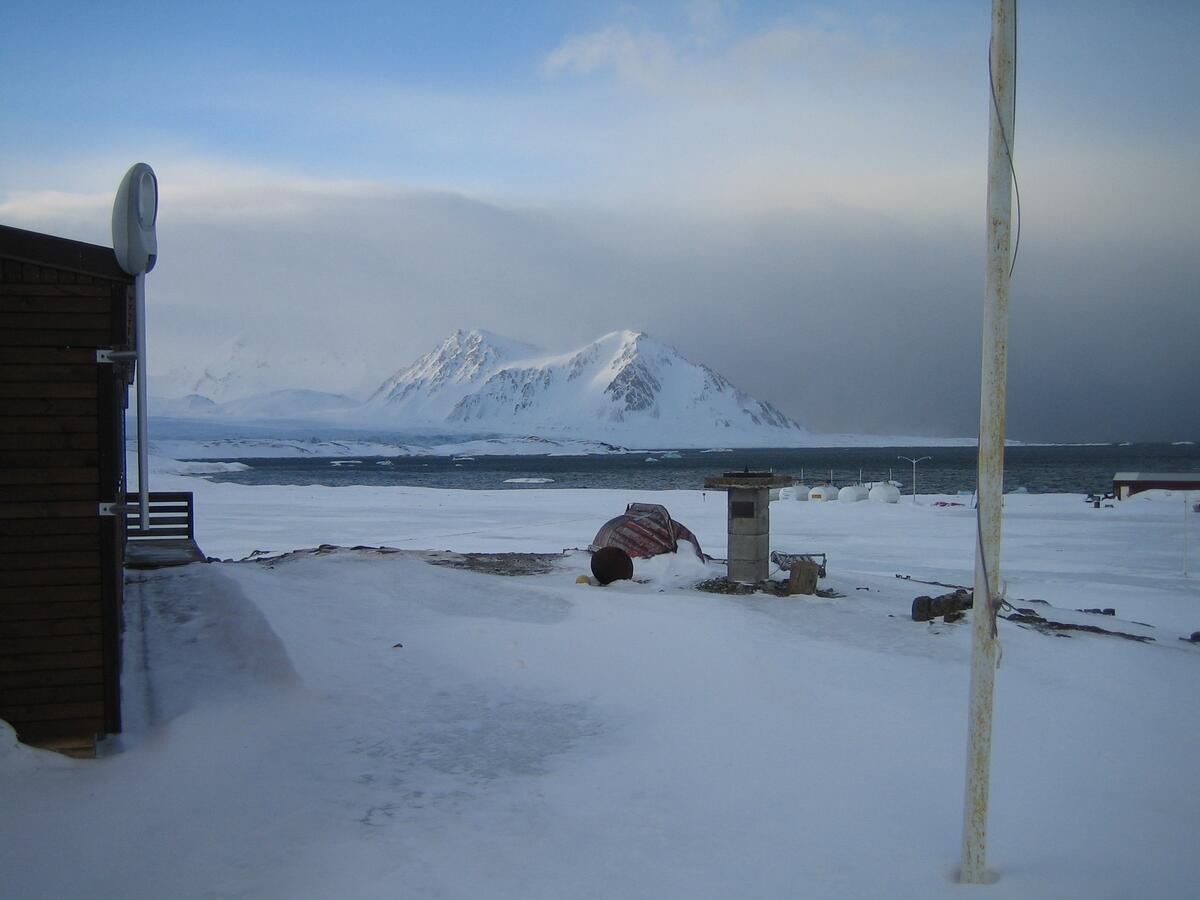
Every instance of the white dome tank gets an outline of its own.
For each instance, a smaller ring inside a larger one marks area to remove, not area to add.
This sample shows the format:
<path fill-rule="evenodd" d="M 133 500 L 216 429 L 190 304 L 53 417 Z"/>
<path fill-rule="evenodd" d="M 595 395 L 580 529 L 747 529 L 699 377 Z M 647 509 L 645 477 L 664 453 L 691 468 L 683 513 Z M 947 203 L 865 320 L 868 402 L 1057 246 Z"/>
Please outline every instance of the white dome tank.
<path fill-rule="evenodd" d="M 809 499 L 813 501 L 829 501 L 838 499 L 838 490 L 836 486 L 825 484 L 814 486 L 810 491 Z"/>
<path fill-rule="evenodd" d="M 898 503 L 900 498 L 900 491 L 896 486 L 888 482 L 881 482 L 874 485 L 869 492 L 869 499 L 873 501 L 889 503 Z"/>
<path fill-rule="evenodd" d="M 857 502 L 866 499 L 868 491 L 863 485 L 847 485 L 838 492 L 837 499 L 843 502 Z"/>
<path fill-rule="evenodd" d="M 793 486 L 793 499 L 799 501 L 805 501 L 809 500 L 811 488 L 807 485 L 803 484 L 798 484 Z"/>

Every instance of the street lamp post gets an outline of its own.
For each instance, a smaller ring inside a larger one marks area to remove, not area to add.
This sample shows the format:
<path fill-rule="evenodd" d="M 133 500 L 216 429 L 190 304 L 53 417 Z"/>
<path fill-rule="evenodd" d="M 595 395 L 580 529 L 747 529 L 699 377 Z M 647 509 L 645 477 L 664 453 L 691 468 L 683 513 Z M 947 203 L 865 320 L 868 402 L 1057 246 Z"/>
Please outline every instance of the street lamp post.
<path fill-rule="evenodd" d="M 917 502 L 917 464 L 922 461 L 931 460 L 932 456 L 925 456 L 917 458 L 911 458 L 904 456 L 898 456 L 897 459 L 907 460 L 912 464 L 913 474 L 913 494 L 914 506 Z"/>

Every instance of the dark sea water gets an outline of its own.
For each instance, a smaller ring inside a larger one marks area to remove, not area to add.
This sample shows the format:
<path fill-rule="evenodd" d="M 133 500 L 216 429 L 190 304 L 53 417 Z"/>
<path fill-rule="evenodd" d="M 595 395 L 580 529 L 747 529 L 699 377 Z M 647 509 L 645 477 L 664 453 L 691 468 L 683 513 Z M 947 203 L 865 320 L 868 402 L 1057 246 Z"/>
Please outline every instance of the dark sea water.
<path fill-rule="evenodd" d="M 212 480 L 254 484 L 327 485 L 398 485 L 468 489 L 583 488 L 701 489 L 706 476 L 746 468 L 802 477 L 810 485 L 831 479 L 837 485 L 857 482 L 894 478 L 903 483 L 905 494 L 912 490 L 912 464 L 903 458 L 931 457 L 917 464 L 917 486 L 920 493 L 951 493 L 974 490 L 976 483 L 976 452 L 974 447 L 760 449 L 725 452 L 677 451 L 678 459 L 660 452 L 589 456 L 480 456 L 470 459 L 443 457 L 385 457 L 240 459 L 249 469 L 211 476 Z M 1122 471 L 1200 472 L 1200 448 L 1195 445 L 1136 444 L 1091 446 L 1019 446 L 1006 449 L 1005 490 L 1025 489 L 1034 493 L 1086 493 L 1111 490 L 1113 474 Z M 553 479 L 543 484 L 506 483 L 508 479 Z"/>

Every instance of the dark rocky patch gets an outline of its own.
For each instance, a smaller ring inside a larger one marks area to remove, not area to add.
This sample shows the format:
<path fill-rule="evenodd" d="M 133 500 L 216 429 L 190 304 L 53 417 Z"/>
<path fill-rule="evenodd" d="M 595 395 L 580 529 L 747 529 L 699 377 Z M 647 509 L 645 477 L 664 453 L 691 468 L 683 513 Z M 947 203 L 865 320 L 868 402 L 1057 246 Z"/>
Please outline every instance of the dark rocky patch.
<path fill-rule="evenodd" d="M 445 552 L 430 556 L 427 560 L 430 564 L 491 574 L 510 576 L 526 576 L 546 574 L 553 571 L 557 561 L 563 559 L 562 554 L 513 553 L 455 553 Z"/>

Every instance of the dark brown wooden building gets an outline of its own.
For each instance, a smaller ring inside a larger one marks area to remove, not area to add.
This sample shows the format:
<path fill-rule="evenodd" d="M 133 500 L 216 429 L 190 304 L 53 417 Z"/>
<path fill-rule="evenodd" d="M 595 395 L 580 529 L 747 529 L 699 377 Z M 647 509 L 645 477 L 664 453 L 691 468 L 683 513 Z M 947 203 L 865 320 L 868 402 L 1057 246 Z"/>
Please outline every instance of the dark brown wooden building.
<path fill-rule="evenodd" d="M 107 351 L 133 349 L 133 278 L 118 268 L 112 249 L 0 226 L 0 717 L 12 724 L 23 742 L 87 753 L 98 735 L 120 731 L 120 645 L 125 519 L 105 507 L 125 499 L 124 415 L 132 366 L 105 361 Z"/>
<path fill-rule="evenodd" d="M 1127 472 L 1117 472 L 1113 479 L 1113 492 L 1116 499 L 1123 500 L 1143 491 L 1158 489 L 1163 490 L 1200 491 L 1200 472 L 1181 473 Z"/>

